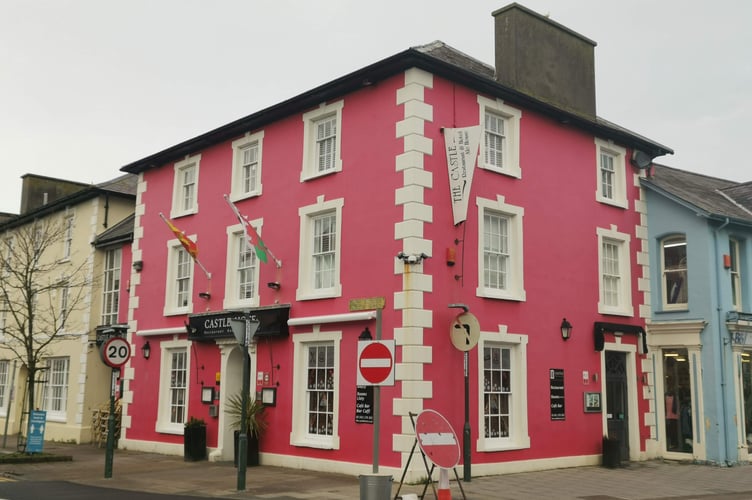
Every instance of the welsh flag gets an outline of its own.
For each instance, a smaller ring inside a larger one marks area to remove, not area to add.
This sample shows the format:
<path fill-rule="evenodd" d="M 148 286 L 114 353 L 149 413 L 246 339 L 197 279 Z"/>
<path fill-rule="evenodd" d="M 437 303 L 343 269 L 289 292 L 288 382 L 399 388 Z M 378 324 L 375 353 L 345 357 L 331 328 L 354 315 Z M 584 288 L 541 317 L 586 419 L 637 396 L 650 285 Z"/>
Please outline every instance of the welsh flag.
<path fill-rule="evenodd" d="M 258 259 L 263 263 L 267 263 L 270 256 L 278 268 L 281 268 L 281 263 L 268 248 L 260 237 L 256 229 L 248 221 L 245 217 L 241 215 L 234 203 L 230 200 L 228 195 L 224 195 L 224 198 L 235 214 L 244 230 L 247 241 L 254 250 Z"/>

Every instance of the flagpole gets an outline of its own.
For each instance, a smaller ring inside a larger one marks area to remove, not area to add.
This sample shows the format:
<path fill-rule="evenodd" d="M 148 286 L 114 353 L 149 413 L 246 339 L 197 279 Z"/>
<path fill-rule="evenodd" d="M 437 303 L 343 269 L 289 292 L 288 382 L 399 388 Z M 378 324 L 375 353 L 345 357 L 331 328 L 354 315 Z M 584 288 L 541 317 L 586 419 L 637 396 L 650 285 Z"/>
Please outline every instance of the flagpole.
<path fill-rule="evenodd" d="M 242 216 L 237 208 L 233 202 L 232 202 L 227 194 L 222 195 L 230 207 L 243 226 L 251 226 L 249 222 L 246 217 Z M 282 263 L 271 251 L 268 247 L 264 246 L 263 250 L 269 254 L 278 269 L 282 267 Z"/>

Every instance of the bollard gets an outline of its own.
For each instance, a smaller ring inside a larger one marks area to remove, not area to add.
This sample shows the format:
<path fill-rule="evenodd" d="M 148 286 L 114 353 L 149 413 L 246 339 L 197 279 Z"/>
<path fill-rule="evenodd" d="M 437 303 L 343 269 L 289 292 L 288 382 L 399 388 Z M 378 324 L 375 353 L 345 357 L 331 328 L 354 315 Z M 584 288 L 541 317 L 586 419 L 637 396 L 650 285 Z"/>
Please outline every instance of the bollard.
<path fill-rule="evenodd" d="M 449 484 L 449 478 L 448 469 L 440 468 L 439 475 L 438 500 L 451 500 L 451 492 Z"/>

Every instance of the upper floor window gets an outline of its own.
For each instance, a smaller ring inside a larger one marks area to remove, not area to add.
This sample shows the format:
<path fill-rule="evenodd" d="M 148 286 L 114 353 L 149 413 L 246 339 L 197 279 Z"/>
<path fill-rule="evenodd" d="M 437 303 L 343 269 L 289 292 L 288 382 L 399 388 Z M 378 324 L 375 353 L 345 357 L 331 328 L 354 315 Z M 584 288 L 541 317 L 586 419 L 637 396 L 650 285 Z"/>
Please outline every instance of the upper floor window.
<path fill-rule="evenodd" d="M 481 332 L 478 349 L 479 363 L 479 381 L 480 395 L 479 399 L 480 433 L 478 440 L 478 449 L 482 451 L 529 448 L 530 440 L 528 433 L 527 412 L 527 336 L 518 335 Z"/>
<path fill-rule="evenodd" d="M 631 287 L 631 268 L 629 248 L 630 238 L 629 234 L 618 233 L 613 226 L 609 230 L 598 228 L 597 230 L 599 249 L 599 278 L 600 298 L 598 306 L 599 313 L 608 314 L 631 316 L 633 313 Z"/>
<path fill-rule="evenodd" d="M 74 219 L 71 215 L 64 218 L 64 226 L 63 249 L 63 259 L 69 259 L 71 256 L 73 240 L 73 223 Z"/>
<path fill-rule="evenodd" d="M 525 209 L 504 203 L 504 197 L 498 196 L 496 201 L 480 198 L 476 200 L 479 210 L 478 218 L 480 223 L 479 234 L 479 253 L 478 257 L 479 285 L 476 294 L 485 297 L 524 301 L 525 295 L 523 273 L 523 227 L 522 220 Z"/>
<path fill-rule="evenodd" d="M 262 146 L 264 131 L 247 135 L 237 140 L 232 143 L 233 153 L 233 170 L 232 175 L 231 198 L 234 201 L 255 195 L 261 194 Z"/>
<path fill-rule="evenodd" d="M 248 242 L 242 227 L 240 224 L 227 228 L 228 239 L 227 268 L 226 284 L 224 305 L 226 309 L 233 308 L 255 306 L 259 305 L 258 290 L 259 268 L 258 259 L 254 250 Z M 255 221 L 250 223 L 259 231 L 259 224 Z"/>
<path fill-rule="evenodd" d="M 338 431 L 339 413 L 340 348 L 341 332 L 315 332 L 307 334 L 296 334 L 294 340 L 294 374 L 293 421 L 290 444 L 317 448 L 339 449 L 339 435 Z"/>
<path fill-rule="evenodd" d="M 0 342 L 5 342 L 6 338 L 6 332 L 8 317 L 9 310 L 8 303 L 4 300 L 0 298 Z"/>
<path fill-rule="evenodd" d="M 729 243 L 730 268 L 729 268 L 731 280 L 732 292 L 732 305 L 735 311 L 742 311 L 742 286 L 740 268 L 740 245 L 738 241 L 732 238 Z"/>
<path fill-rule="evenodd" d="M 161 367 L 159 385 L 159 398 L 156 430 L 159 432 L 183 435 L 184 424 L 187 419 L 188 411 L 188 382 L 190 373 L 189 352 L 189 341 L 167 341 L 161 343 Z"/>
<path fill-rule="evenodd" d="M 339 199 L 325 202 L 322 195 L 314 205 L 299 208 L 300 224 L 300 262 L 299 283 L 297 293 L 298 300 L 341 296 L 340 268 L 341 254 L 341 227 L 343 199 Z"/>
<path fill-rule="evenodd" d="M 198 209 L 197 195 L 198 191 L 199 170 L 201 155 L 195 155 L 175 163 L 174 168 L 174 179 L 173 196 L 171 218 L 196 213 Z"/>
<path fill-rule="evenodd" d="M 167 278 L 165 300 L 164 315 L 186 314 L 192 311 L 192 293 L 193 261 L 190 255 L 184 248 L 177 239 L 167 241 L 168 247 L 168 253 Z M 194 241 L 196 241 L 195 235 L 190 237 Z"/>
<path fill-rule="evenodd" d="M 59 316 L 59 330 L 63 329 L 70 313 L 69 304 L 70 292 L 70 288 L 68 280 L 63 280 L 60 284 L 58 288 L 60 293 Z"/>
<path fill-rule="evenodd" d="M 47 366 L 46 381 L 43 385 L 42 390 L 42 408 L 47 411 L 47 420 L 66 421 L 67 400 L 68 396 L 69 362 L 69 357 L 57 357 L 47 359 Z"/>
<path fill-rule="evenodd" d="M 688 303 L 687 260 L 687 243 L 685 235 L 678 235 L 665 238 L 661 243 L 661 266 L 663 293 L 662 293 L 664 309 L 685 309 Z"/>
<path fill-rule="evenodd" d="M 341 147 L 341 132 L 343 101 L 338 101 L 328 105 L 323 104 L 318 108 L 303 114 L 304 129 L 303 162 L 301 176 L 302 181 L 342 170 Z"/>
<path fill-rule="evenodd" d="M 102 306 L 101 325 L 110 325 L 118 323 L 119 301 L 121 262 L 122 252 L 121 248 L 106 249 L 104 261 L 104 268 L 102 288 L 103 292 L 102 301 Z"/>
<path fill-rule="evenodd" d="M 519 158 L 520 129 L 521 111 L 504 104 L 502 100 L 492 100 L 478 95 L 478 102 L 480 110 L 480 122 L 483 128 L 480 149 L 480 155 L 478 163 L 480 167 L 518 178 L 522 177 Z"/>
<path fill-rule="evenodd" d="M 628 207 L 626 187 L 626 150 L 612 143 L 595 138 L 597 162 L 597 181 L 596 200 L 600 202 L 624 208 Z"/>

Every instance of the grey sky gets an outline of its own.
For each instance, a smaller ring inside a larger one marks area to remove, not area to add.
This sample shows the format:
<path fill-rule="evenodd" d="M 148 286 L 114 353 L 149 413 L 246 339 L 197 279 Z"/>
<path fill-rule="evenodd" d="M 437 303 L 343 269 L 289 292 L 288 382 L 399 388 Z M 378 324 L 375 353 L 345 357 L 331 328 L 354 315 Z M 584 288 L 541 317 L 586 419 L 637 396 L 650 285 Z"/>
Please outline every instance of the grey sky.
<path fill-rule="evenodd" d="M 338 0 L 201 1 L 197 0 L 0 0 L 0 211 L 18 213 L 22 174 L 33 173 L 85 182 L 100 182 L 121 174 L 119 167 L 293 96 L 410 47 L 438 39 L 482 61 L 493 64 L 493 11 L 509 3 L 504 0 L 381 0 L 377 2 Z M 697 0 L 530 0 L 518 2 L 597 42 L 596 53 L 597 115 L 674 149 L 676 155 L 657 158 L 660 163 L 738 181 L 752 181 L 743 146 L 749 138 L 752 98 L 752 2 L 741 0 L 702 1 Z"/>

